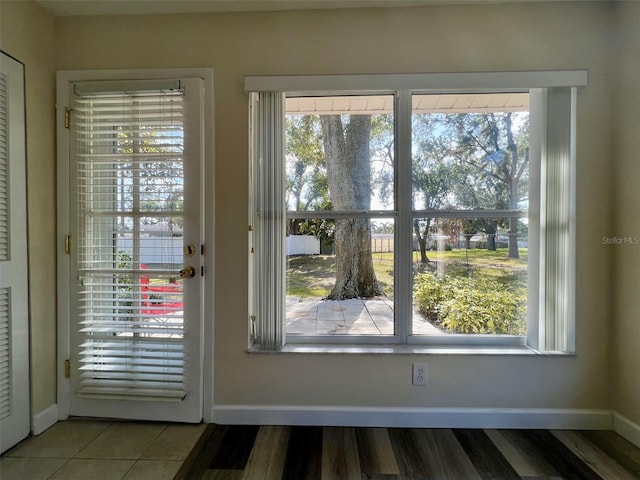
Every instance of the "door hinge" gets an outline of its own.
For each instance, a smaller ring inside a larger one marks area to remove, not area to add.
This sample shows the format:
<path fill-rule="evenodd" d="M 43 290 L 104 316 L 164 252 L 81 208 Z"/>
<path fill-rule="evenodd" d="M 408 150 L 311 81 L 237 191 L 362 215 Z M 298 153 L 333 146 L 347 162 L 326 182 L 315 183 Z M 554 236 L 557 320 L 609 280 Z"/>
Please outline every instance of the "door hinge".
<path fill-rule="evenodd" d="M 72 109 L 68 107 L 66 107 L 65 110 L 65 115 L 64 120 L 65 124 L 65 128 L 69 129 L 71 125 L 71 111 Z"/>
<path fill-rule="evenodd" d="M 201 277 L 204 277 L 204 266 L 201 266 Z"/>
<path fill-rule="evenodd" d="M 64 247 L 66 255 L 71 253 L 71 236 L 69 235 L 65 235 L 64 242 Z"/>
<path fill-rule="evenodd" d="M 65 379 L 69 379 L 71 375 L 71 364 L 70 359 L 66 359 L 64 363 L 64 375 Z"/>
<path fill-rule="evenodd" d="M 204 244 L 201 244 L 200 253 L 202 255 L 204 255 L 205 251 L 205 247 Z"/>

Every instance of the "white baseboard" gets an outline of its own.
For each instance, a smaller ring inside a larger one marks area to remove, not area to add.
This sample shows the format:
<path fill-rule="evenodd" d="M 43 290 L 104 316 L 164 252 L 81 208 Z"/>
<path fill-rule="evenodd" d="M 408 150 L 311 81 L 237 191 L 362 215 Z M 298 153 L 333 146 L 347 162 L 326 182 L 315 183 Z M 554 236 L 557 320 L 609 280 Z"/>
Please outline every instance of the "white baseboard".
<path fill-rule="evenodd" d="M 609 410 L 587 409 L 564 409 L 434 408 L 388 408 L 332 407 L 312 406 L 308 407 L 290 406 L 247 406 L 217 405 L 211 410 L 210 419 L 211 423 L 231 425 L 298 425 L 378 427 L 451 428 L 517 428 L 574 429 L 613 430 L 640 448 L 640 426 L 622 415 Z M 38 435 L 58 422 L 58 408 L 55 404 L 32 416 L 32 435 Z"/>
<path fill-rule="evenodd" d="M 54 404 L 42 411 L 32 416 L 31 425 L 31 433 L 34 435 L 39 435 L 52 426 L 58 421 L 58 409 L 57 404 Z"/>
<path fill-rule="evenodd" d="M 373 427 L 457 428 L 510 428 L 529 429 L 533 428 L 556 429 L 576 429 L 613 430 L 612 410 L 560 409 L 456 408 L 379 408 L 331 407 L 313 406 L 309 407 L 287 406 L 245 406 L 217 405 L 212 408 L 211 416 L 213 423 L 224 424 L 344 426 Z"/>
<path fill-rule="evenodd" d="M 615 412 L 614 411 L 613 418 L 613 427 L 614 431 L 625 438 L 629 441 L 634 444 L 640 448 L 640 425 L 633 422 L 627 418 Z"/>

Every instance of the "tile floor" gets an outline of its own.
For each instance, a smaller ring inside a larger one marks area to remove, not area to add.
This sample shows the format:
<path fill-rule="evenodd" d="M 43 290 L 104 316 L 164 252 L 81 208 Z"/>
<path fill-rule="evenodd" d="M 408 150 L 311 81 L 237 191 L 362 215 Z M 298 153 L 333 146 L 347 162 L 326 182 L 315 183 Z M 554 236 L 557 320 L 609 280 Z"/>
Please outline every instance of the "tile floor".
<path fill-rule="evenodd" d="M 56 424 L 38 436 L 27 439 L 5 453 L 0 459 L 0 479 L 7 480 L 172 480 L 205 428 L 205 424 L 178 424 L 146 422 L 71 419 Z"/>

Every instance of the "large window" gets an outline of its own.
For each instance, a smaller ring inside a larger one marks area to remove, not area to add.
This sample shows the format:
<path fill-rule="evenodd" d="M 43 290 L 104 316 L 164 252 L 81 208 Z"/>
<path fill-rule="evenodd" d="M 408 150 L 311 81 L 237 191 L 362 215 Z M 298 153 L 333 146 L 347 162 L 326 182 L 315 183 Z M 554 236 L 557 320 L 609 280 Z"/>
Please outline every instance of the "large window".
<path fill-rule="evenodd" d="M 429 344 L 525 345 L 548 351 L 572 351 L 572 196 L 574 87 L 541 87 L 539 78 L 530 77 L 531 87 L 526 89 L 526 73 L 501 85 L 496 73 L 442 76 L 411 76 L 416 87 L 397 89 L 283 88 L 297 77 L 253 77 L 246 80 L 252 94 L 252 182 L 251 327 L 253 344 L 264 349 L 279 349 L 286 343 Z M 351 85 L 356 81 L 406 83 L 407 76 L 334 77 L 327 83 Z M 419 83 L 447 82 L 447 78 L 467 81 L 468 86 L 452 89 L 417 88 Z M 328 81 L 321 77 L 303 77 L 302 86 Z M 569 72 L 579 81 L 583 72 Z"/>

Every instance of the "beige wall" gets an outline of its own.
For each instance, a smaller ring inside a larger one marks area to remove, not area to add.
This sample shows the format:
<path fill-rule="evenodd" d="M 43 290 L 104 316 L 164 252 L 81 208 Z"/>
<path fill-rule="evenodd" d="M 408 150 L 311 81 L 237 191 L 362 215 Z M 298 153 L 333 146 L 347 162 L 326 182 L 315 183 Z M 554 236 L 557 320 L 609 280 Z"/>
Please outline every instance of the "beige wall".
<path fill-rule="evenodd" d="M 64 17 L 55 20 L 55 56 L 52 19 L 30 3 L 2 3 L 2 48 L 27 63 L 33 345 L 34 412 L 55 402 L 54 341 L 55 281 L 53 69 L 92 69 L 208 67 L 215 68 L 216 162 L 215 403 L 239 405 L 608 408 L 613 406 L 638 423 L 639 383 L 632 370 L 639 360 L 629 332 L 635 327 L 637 345 L 637 270 L 614 249 L 603 247 L 601 237 L 637 228 L 637 163 L 631 154 L 637 142 L 615 137 L 622 145 L 617 158 L 612 155 L 613 67 L 626 68 L 624 62 L 615 65 L 611 39 L 615 18 L 626 25 L 620 40 L 630 59 L 636 50 L 631 45 L 638 26 L 608 3 L 567 3 L 501 6 L 448 7 L 134 17 Z M 589 69 L 590 83 L 578 96 L 577 247 L 577 357 L 412 356 L 247 354 L 247 98 L 243 92 L 243 74 L 431 72 L 560 69 Z M 625 209 L 636 225 L 620 220 L 612 224 L 612 166 L 618 159 L 617 178 L 625 185 L 615 197 L 619 205 L 631 199 Z M 430 385 L 425 389 L 410 386 L 410 364 L 419 360 L 429 363 Z M 622 289 L 615 299 L 620 322 L 617 335 L 612 337 L 611 280 Z M 612 397 L 610 375 L 614 369 L 620 394 Z M 637 113 L 628 107 L 623 118 L 637 121 Z M 614 254 L 619 274 L 610 273 Z M 616 363 L 611 363 L 613 345 Z M 630 89 L 631 80 L 621 82 Z"/>
<path fill-rule="evenodd" d="M 217 404 L 271 405 L 610 408 L 609 373 L 610 299 L 609 290 L 611 250 L 600 248 L 600 238 L 609 232 L 611 143 L 609 123 L 611 104 L 609 50 L 611 8 L 605 4 L 530 5 L 352 10 L 304 12 L 135 17 L 59 18 L 57 25 L 57 64 L 60 69 L 134 68 L 211 66 L 215 69 L 216 119 L 216 183 L 215 400 Z M 591 85 L 579 93 L 578 132 L 578 188 L 577 357 L 537 357 L 417 356 L 247 354 L 247 98 L 243 92 L 243 74 L 437 72 L 552 69 L 589 68 Z M 430 383 L 428 389 L 410 386 L 410 364 L 416 360 L 429 363 Z"/>
<path fill-rule="evenodd" d="M 25 64 L 27 143 L 27 153 L 30 299 L 32 413 L 36 414 L 56 403 L 56 290 L 56 220 L 55 197 L 56 193 L 55 176 L 55 49 L 55 28 L 54 17 L 32 2 L 2 2 L 0 4 L 0 48 L 18 60 Z"/>
<path fill-rule="evenodd" d="M 617 7 L 616 18 L 619 35 L 616 53 L 620 73 L 616 91 L 615 133 L 616 159 L 614 194 L 617 215 L 611 236 L 640 238 L 640 97 L 637 90 L 640 85 L 640 3 L 624 2 Z M 614 409 L 636 423 L 640 425 L 640 374 L 638 370 L 640 357 L 640 245 L 625 244 L 610 248 L 614 250 L 613 312 L 615 320 L 615 334 L 612 341 L 614 390 L 615 394 Z"/>

